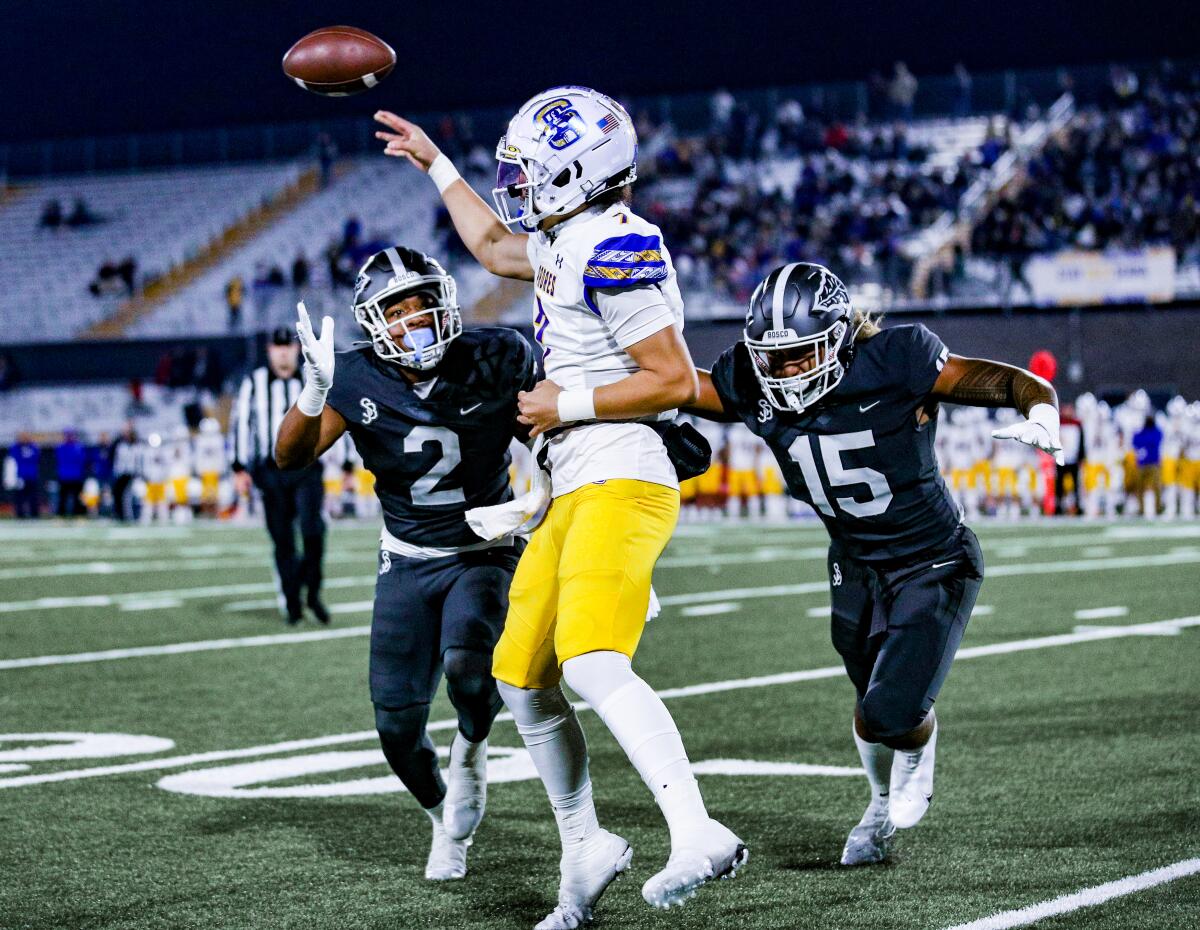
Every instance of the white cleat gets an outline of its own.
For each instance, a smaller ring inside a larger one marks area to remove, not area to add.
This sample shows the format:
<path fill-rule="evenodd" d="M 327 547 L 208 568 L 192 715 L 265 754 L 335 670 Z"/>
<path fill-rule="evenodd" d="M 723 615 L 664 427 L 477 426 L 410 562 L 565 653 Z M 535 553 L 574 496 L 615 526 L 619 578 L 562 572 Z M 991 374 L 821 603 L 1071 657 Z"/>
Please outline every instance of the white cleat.
<path fill-rule="evenodd" d="M 595 905 L 609 885 L 628 869 L 632 859 L 632 850 L 627 841 L 621 837 L 601 829 L 580 852 L 564 853 L 561 862 L 561 876 L 558 903 L 554 910 L 535 926 L 535 930 L 571 930 L 591 923 Z"/>
<path fill-rule="evenodd" d="M 715 879 L 732 879 L 749 858 L 749 851 L 740 838 L 718 821 L 710 819 L 703 833 L 697 836 L 693 843 L 672 851 L 666 866 L 643 884 L 642 894 L 645 901 L 653 907 L 667 909 L 674 905 L 681 905 L 694 896 L 702 885 Z"/>
<path fill-rule="evenodd" d="M 850 832 L 841 856 L 841 864 L 847 866 L 857 866 L 883 862 L 889 854 L 897 827 L 889 818 L 889 803 L 886 797 L 872 800 L 861 820 Z"/>
<path fill-rule="evenodd" d="M 896 750 L 890 780 L 890 818 L 896 827 L 903 829 L 915 826 L 925 814 L 932 800 L 935 754 L 938 727 L 935 719 L 933 732 L 925 746 L 913 751 Z"/>
<path fill-rule="evenodd" d="M 470 837 L 463 840 L 451 839 L 440 822 L 433 822 L 432 839 L 431 847 L 425 870 L 425 879 L 433 881 L 449 881 L 463 879 L 467 873 L 467 851 L 473 841 Z"/>
<path fill-rule="evenodd" d="M 487 785 L 487 739 L 474 745 L 457 733 L 451 747 L 447 790 L 443 804 L 443 822 L 446 833 L 452 840 L 464 840 L 472 836 L 481 822 L 486 805 Z"/>

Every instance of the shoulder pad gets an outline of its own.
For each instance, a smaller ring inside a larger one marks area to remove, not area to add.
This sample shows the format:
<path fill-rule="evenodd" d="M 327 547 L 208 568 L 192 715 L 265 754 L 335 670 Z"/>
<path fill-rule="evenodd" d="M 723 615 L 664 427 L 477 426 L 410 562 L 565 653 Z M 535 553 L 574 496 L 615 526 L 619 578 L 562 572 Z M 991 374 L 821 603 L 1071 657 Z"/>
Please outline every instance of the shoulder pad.
<path fill-rule="evenodd" d="M 588 259 L 582 276 L 585 287 L 632 287 L 653 284 L 666 280 L 668 273 L 663 251 L 661 235 L 655 230 L 647 234 L 631 232 L 605 239 L 597 244 Z"/>

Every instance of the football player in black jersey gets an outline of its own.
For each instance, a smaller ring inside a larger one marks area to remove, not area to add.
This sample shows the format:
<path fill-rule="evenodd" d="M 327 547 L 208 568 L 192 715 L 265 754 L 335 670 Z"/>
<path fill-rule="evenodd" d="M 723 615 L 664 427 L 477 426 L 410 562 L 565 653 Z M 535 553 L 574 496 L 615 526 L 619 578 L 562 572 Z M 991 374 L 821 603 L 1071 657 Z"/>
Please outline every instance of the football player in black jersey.
<path fill-rule="evenodd" d="M 871 803 L 846 842 L 841 862 L 850 866 L 884 860 L 897 827 L 913 827 L 924 815 L 932 795 L 937 723 L 933 707 L 971 614 L 983 576 L 982 552 L 942 480 L 933 449 L 939 402 L 1017 409 L 1026 419 L 995 433 L 1061 456 L 1056 394 L 1050 384 L 1027 371 L 995 362 L 955 356 L 922 324 L 884 328 L 852 307 L 845 286 L 827 267 L 795 262 L 773 271 L 752 294 L 743 340 L 723 353 L 710 373 L 701 372 L 701 397 L 691 412 L 717 420 L 742 421 L 767 443 L 780 465 L 792 496 L 813 506 L 832 537 L 828 560 L 832 608 L 832 640 L 857 691 L 853 734 L 872 788 Z"/>
<path fill-rule="evenodd" d="M 333 320 L 325 316 L 319 340 L 301 303 L 297 328 L 308 371 L 304 391 L 281 425 L 275 456 L 283 469 L 307 466 L 348 430 L 375 483 L 384 518 L 371 632 L 370 687 L 379 737 L 388 763 L 433 821 L 433 843 L 425 873 L 430 880 L 458 879 L 466 875 L 466 854 L 485 805 L 487 736 L 501 702 L 491 673 L 492 651 L 504 625 L 511 578 L 524 543 L 513 536 L 482 543 L 463 518 L 469 508 L 504 503 L 512 498 L 508 474 L 510 441 L 528 431 L 517 423 L 517 393 L 532 388 L 538 379 L 533 352 L 517 331 L 497 327 L 463 330 L 453 279 L 432 257 L 398 245 L 371 256 L 358 275 L 353 310 L 370 342 L 334 355 Z M 426 732 L 429 709 L 443 671 L 459 723 L 450 754 L 449 787 L 442 780 L 436 751 Z"/>

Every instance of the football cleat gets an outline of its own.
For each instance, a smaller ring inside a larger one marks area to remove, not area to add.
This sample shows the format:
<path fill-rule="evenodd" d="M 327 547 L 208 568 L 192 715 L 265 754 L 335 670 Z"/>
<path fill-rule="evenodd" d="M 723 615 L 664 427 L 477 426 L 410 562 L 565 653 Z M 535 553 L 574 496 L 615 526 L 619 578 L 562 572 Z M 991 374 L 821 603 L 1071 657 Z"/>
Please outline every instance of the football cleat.
<path fill-rule="evenodd" d="M 859 823 L 852 829 L 845 844 L 840 861 L 842 865 L 849 866 L 867 865 L 884 861 L 888 856 L 894 839 L 896 827 L 889 817 L 889 804 L 887 798 L 876 798 L 871 802 Z"/>
<path fill-rule="evenodd" d="M 896 827 L 903 829 L 915 826 L 922 818 L 928 809 L 933 795 L 933 785 L 935 752 L 938 729 L 935 719 L 933 731 L 925 746 L 913 751 L 896 750 L 890 780 L 890 818 Z"/>
<path fill-rule="evenodd" d="M 716 820 L 710 819 L 704 832 L 692 844 L 673 850 L 665 867 L 644 883 L 642 890 L 643 899 L 649 904 L 657 908 L 667 909 L 674 905 L 681 905 L 694 896 L 702 885 L 712 880 L 733 878 L 749 857 L 748 848 L 734 833 Z"/>
<path fill-rule="evenodd" d="M 455 840 L 449 837 L 442 823 L 433 821 L 431 848 L 425 869 L 425 879 L 433 881 L 448 881 L 463 879 L 467 873 L 467 851 L 473 841 L 470 837 L 463 840 Z"/>
<path fill-rule="evenodd" d="M 557 907 L 535 926 L 535 930 L 571 930 L 592 923 L 593 909 L 608 886 L 627 870 L 632 860 L 632 850 L 627 841 L 621 837 L 601 829 L 578 851 L 564 852 L 561 861 L 561 877 Z"/>
<path fill-rule="evenodd" d="M 477 744 L 470 743 L 458 732 L 451 746 L 447 790 L 443 804 L 443 822 L 446 833 L 452 840 L 463 840 L 471 837 L 481 822 L 486 805 L 487 785 L 487 739 Z"/>

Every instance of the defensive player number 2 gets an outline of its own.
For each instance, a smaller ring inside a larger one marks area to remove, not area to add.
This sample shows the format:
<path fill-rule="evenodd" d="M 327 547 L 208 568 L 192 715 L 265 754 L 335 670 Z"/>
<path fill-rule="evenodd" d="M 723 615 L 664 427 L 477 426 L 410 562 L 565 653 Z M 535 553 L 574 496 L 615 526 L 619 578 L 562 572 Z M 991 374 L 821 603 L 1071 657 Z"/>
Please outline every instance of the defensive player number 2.
<path fill-rule="evenodd" d="M 813 443 L 819 443 L 822 461 L 831 488 L 852 485 L 866 485 L 872 494 L 870 500 L 860 501 L 852 497 L 836 497 L 835 502 L 844 512 L 857 517 L 867 517 L 882 514 L 891 505 L 892 493 L 886 478 L 881 472 L 866 467 L 846 468 L 840 456 L 845 451 L 875 447 L 875 441 L 871 430 L 850 433 L 815 436 L 799 436 L 789 448 L 790 457 L 799 465 L 815 506 L 825 515 L 833 517 L 835 513 L 821 480 L 816 464 Z"/>
<path fill-rule="evenodd" d="M 440 448 L 440 454 L 429 470 L 414 482 L 410 490 L 413 506 L 443 506 L 466 502 L 462 487 L 434 490 L 441 480 L 462 462 L 458 435 L 448 428 L 419 425 L 413 428 L 403 441 L 405 454 L 418 454 L 424 452 L 426 443 L 434 443 Z"/>

